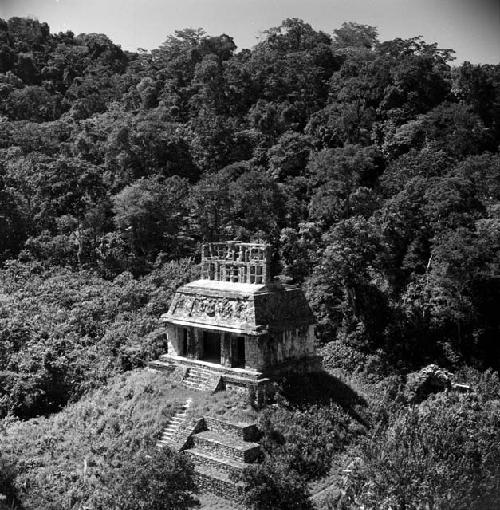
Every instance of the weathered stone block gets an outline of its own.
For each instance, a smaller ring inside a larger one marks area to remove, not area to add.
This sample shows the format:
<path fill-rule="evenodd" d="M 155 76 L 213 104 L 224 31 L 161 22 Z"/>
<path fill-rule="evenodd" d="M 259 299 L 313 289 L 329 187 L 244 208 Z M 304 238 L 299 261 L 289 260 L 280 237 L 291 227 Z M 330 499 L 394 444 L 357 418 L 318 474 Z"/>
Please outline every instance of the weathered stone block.
<path fill-rule="evenodd" d="M 226 474 L 206 469 L 200 469 L 195 472 L 195 483 L 200 491 L 207 491 L 212 493 L 227 500 L 237 502 L 242 502 L 245 488 L 244 483 L 232 481 Z"/>
<path fill-rule="evenodd" d="M 202 432 L 193 436 L 194 444 L 202 451 L 212 456 L 219 457 L 226 457 L 238 461 L 251 463 L 258 459 L 261 455 L 260 445 L 256 443 L 247 443 L 235 438 L 226 436 L 222 436 L 216 432 L 209 431 Z"/>
<path fill-rule="evenodd" d="M 236 438 L 246 442 L 255 442 L 259 440 L 260 434 L 256 424 L 248 424 L 231 422 L 229 421 L 207 416 L 205 420 L 208 430 L 216 432 L 222 435 Z"/>

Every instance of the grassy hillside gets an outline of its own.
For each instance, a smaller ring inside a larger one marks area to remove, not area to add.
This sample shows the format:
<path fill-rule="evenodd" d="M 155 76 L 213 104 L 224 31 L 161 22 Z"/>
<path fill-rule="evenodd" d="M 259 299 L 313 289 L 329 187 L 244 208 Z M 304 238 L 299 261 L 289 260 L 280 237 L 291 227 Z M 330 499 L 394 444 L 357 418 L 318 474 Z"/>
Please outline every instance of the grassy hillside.
<path fill-rule="evenodd" d="M 108 385 L 88 395 L 80 401 L 67 407 L 59 413 L 46 418 L 38 418 L 27 421 L 4 420 L 1 441 L 2 457 L 18 462 L 17 486 L 26 509 L 39 510 L 43 508 L 80 508 L 97 497 L 102 488 L 101 479 L 108 471 L 120 466 L 140 451 L 152 449 L 161 430 L 173 412 L 176 405 L 185 402 L 188 394 L 183 390 L 172 386 L 164 376 L 142 370 L 115 377 Z"/>
<path fill-rule="evenodd" d="M 319 479 L 328 472 L 331 454 L 340 450 L 352 436 L 356 421 L 351 418 L 357 405 L 366 406 L 347 385 L 329 376 L 291 381 L 283 387 L 278 404 L 260 412 L 250 409 L 242 399 L 223 392 L 211 395 L 186 390 L 170 380 L 166 375 L 143 370 L 135 370 L 112 378 L 106 386 L 90 393 L 76 403 L 69 405 L 57 414 L 24 421 L 6 417 L 1 423 L 0 455 L 6 460 L 17 464 L 18 475 L 16 482 L 19 497 L 26 510 L 83 508 L 98 501 L 105 489 L 103 482 L 110 473 L 119 469 L 140 452 L 152 452 L 156 441 L 177 406 L 189 397 L 193 398 L 192 413 L 201 416 L 209 414 L 237 421 L 258 420 L 264 433 L 263 445 L 269 456 L 275 459 L 287 457 L 303 470 L 314 472 L 309 478 Z M 318 399 L 320 386 L 324 389 L 322 403 Z M 336 397 L 343 407 L 330 402 L 331 397 Z M 311 401 L 305 406 L 304 399 Z"/>

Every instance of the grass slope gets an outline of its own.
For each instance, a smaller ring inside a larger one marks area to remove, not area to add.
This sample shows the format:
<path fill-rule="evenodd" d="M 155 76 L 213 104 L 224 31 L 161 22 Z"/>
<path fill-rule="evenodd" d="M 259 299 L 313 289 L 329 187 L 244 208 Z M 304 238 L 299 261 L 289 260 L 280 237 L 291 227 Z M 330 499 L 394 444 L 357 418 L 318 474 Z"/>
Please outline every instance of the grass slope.
<path fill-rule="evenodd" d="M 1 454 L 6 458 L 17 462 L 19 470 L 17 484 L 26 510 L 45 508 L 82 508 L 100 488 L 100 479 L 105 472 L 120 465 L 140 450 L 153 448 L 161 431 L 178 405 L 185 401 L 190 392 L 177 387 L 162 375 L 142 370 L 138 370 L 114 378 L 107 386 L 88 395 L 77 403 L 68 406 L 60 412 L 47 418 L 38 418 L 25 421 L 3 421 L 0 443 Z"/>

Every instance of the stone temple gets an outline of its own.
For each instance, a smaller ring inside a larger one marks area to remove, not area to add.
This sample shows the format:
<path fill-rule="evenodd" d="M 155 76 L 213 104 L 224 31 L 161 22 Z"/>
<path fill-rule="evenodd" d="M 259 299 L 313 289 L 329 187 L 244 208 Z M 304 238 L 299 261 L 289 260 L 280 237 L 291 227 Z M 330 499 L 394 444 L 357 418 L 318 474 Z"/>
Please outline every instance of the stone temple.
<path fill-rule="evenodd" d="M 167 330 L 168 352 L 150 366 L 159 369 L 180 370 L 183 385 L 208 392 L 222 390 L 248 392 L 261 402 L 270 391 L 272 381 L 290 373 L 303 373 L 321 370 L 321 358 L 316 354 L 314 344 L 314 320 L 304 295 L 298 287 L 284 284 L 271 276 L 271 250 L 268 244 L 229 242 L 205 244 L 202 249 L 202 277 L 177 289 L 168 311 L 161 318 Z"/>

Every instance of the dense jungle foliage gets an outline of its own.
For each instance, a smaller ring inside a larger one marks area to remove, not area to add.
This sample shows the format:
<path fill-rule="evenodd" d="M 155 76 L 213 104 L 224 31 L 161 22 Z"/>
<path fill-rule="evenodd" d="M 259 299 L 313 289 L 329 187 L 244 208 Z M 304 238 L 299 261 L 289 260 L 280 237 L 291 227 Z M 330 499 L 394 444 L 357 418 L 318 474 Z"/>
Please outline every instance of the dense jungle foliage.
<path fill-rule="evenodd" d="M 255 48 L 238 50 L 230 35 L 210 36 L 201 29 L 179 30 L 153 51 L 126 52 L 102 34 L 51 33 L 47 24 L 32 19 L 0 20 L 0 417 L 3 427 L 29 436 L 29 425 L 55 412 L 66 413 L 120 375 L 139 368 L 165 350 L 165 336 L 157 321 L 176 287 L 196 276 L 200 243 L 232 239 L 268 241 L 273 246 L 275 271 L 303 286 L 318 322 L 318 344 L 330 373 L 355 375 L 368 403 L 362 412 L 326 403 L 289 401 L 262 421 L 268 458 L 260 470 L 249 474 L 255 485 L 249 504 L 262 509 L 272 493 L 308 508 L 307 483 L 327 474 L 331 459 L 348 452 L 352 476 L 343 481 L 343 508 L 497 508 L 500 491 L 498 429 L 500 335 L 500 65 L 453 64 L 453 52 L 416 37 L 380 42 L 374 27 L 347 22 L 328 35 L 295 18 L 269 29 Z M 409 409 L 400 392 L 406 374 L 432 362 L 464 375 L 463 380 L 481 388 L 476 395 L 424 402 L 418 411 Z M 110 494 L 119 494 L 117 487 L 131 486 L 134 469 L 158 478 L 185 480 L 185 486 L 175 488 L 180 508 L 191 506 L 189 465 L 174 456 L 156 464 L 140 447 L 126 452 L 135 464 L 109 476 Z M 48 508 L 50 490 L 27 494 L 30 472 L 21 452 L 0 454 L 0 493 L 29 509 Z M 440 451 L 419 465 L 420 453 L 430 451 L 440 442 L 469 451 L 461 460 Z M 52 508 L 78 508 L 84 498 L 63 490 Z M 279 430 L 279 423 L 296 423 L 290 430 Z M 44 438 L 57 434 L 39 429 Z M 450 470 L 455 478 L 442 478 Z"/>

